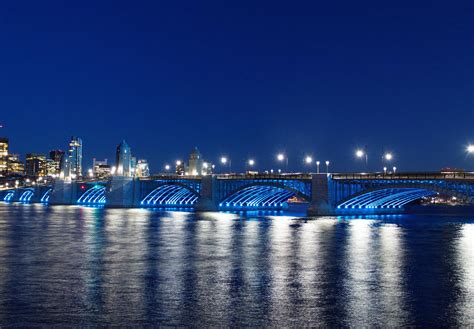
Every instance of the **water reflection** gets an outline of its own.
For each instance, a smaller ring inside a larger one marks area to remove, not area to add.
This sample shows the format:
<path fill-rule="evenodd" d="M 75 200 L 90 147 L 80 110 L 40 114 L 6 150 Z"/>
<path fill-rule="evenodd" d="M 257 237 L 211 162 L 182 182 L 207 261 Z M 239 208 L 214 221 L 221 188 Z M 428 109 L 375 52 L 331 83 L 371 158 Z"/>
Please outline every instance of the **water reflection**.
<path fill-rule="evenodd" d="M 403 216 L 359 218 L 332 218 L 304 219 L 261 213 L 248 214 L 172 212 L 72 207 L 48 207 L 32 205 L 0 205 L 0 324 L 22 326 L 166 325 L 171 326 L 273 326 L 288 327 L 311 326 L 393 327 L 408 326 L 464 326 L 473 324 L 474 294 L 474 223 L 470 218 L 418 217 Z"/>

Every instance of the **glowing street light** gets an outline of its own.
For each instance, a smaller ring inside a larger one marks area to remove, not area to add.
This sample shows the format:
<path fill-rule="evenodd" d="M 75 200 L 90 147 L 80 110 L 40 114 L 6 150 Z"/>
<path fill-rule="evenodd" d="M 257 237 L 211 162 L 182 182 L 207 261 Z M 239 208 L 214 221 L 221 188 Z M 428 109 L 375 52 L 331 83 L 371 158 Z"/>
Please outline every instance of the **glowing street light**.
<path fill-rule="evenodd" d="M 387 167 L 383 167 L 384 173 L 385 174 L 387 174 Z"/>
<path fill-rule="evenodd" d="M 387 153 L 384 155 L 384 159 L 387 161 L 391 161 L 393 158 L 393 154 L 391 153 Z"/>
<path fill-rule="evenodd" d="M 284 155 L 286 154 L 281 153 L 277 154 L 277 160 L 280 162 L 284 162 L 282 161 L 286 160 L 286 169 L 288 172 L 288 157 Z"/>
<path fill-rule="evenodd" d="M 176 162 L 176 166 L 181 166 L 182 162 L 183 161 L 177 160 Z"/>
<path fill-rule="evenodd" d="M 368 165 L 368 155 L 366 151 L 362 149 L 357 149 L 355 153 L 356 157 L 360 159 L 363 158 L 365 158 L 366 165 Z"/>
<path fill-rule="evenodd" d="M 329 169 L 330 161 L 326 160 L 328 161 L 325 161 L 327 174 L 329 173 Z"/>
<path fill-rule="evenodd" d="M 393 170 L 394 175 L 395 174 L 397 169 L 396 165 L 395 167 L 394 165 L 393 168 L 392 167 Z"/>
<path fill-rule="evenodd" d="M 320 172 L 320 161 L 316 161 L 317 170 L 317 174 L 321 173 Z"/>
<path fill-rule="evenodd" d="M 248 161 L 248 165 L 252 167 L 253 166 L 255 165 L 255 161 L 253 159 L 249 159 Z"/>
<path fill-rule="evenodd" d="M 474 154 L 474 144 L 469 144 L 471 145 L 468 145 L 466 149 L 467 153 L 472 154 Z"/>
<path fill-rule="evenodd" d="M 165 170 L 168 172 L 171 168 L 169 164 L 166 164 L 165 166 Z"/>
<path fill-rule="evenodd" d="M 220 162 L 225 166 L 228 162 L 229 164 L 229 173 L 231 170 L 231 160 L 228 158 L 224 156 L 222 158 L 221 156 Z"/>
<path fill-rule="evenodd" d="M 313 160 L 311 156 L 306 156 L 305 159 L 305 163 L 309 165 L 312 164 Z"/>

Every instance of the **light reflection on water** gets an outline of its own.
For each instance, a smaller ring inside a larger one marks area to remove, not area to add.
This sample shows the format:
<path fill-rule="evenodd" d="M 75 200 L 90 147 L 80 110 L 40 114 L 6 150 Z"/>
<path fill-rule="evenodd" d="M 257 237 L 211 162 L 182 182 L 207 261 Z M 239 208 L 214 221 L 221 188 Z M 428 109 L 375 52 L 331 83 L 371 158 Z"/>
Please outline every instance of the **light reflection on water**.
<path fill-rule="evenodd" d="M 474 222 L 472 218 L 424 216 L 372 216 L 368 218 L 348 217 L 307 219 L 260 213 L 237 214 L 219 213 L 162 212 L 138 209 L 114 209 L 29 205 L 2 205 L 0 209 L 0 325 L 32 326 L 47 325 L 110 325 L 265 326 L 312 326 L 392 327 L 418 325 L 431 326 L 465 326 L 474 324 Z"/>

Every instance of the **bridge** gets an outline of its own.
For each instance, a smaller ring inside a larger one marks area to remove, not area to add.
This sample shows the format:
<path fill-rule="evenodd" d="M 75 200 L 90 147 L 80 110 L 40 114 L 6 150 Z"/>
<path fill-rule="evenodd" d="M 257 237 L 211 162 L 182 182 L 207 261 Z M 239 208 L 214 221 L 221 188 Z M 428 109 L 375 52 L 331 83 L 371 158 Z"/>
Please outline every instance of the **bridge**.
<path fill-rule="evenodd" d="M 186 176 L 164 175 L 141 178 L 114 176 L 109 181 L 96 181 L 72 182 L 57 180 L 51 185 L 25 187 L 0 191 L 0 201 L 9 202 L 40 203 L 56 205 L 76 205 L 99 206 L 118 208 L 139 207 L 143 208 L 192 209 L 201 211 L 285 210 L 299 204 L 306 205 L 308 215 L 319 215 L 387 213 L 397 213 L 404 212 L 407 206 L 420 199 L 438 194 L 455 197 L 465 204 L 474 204 L 474 173 L 403 173 L 391 174 L 375 173 L 369 174 L 268 174 L 261 175 L 245 174 L 229 174 L 202 176 Z"/>

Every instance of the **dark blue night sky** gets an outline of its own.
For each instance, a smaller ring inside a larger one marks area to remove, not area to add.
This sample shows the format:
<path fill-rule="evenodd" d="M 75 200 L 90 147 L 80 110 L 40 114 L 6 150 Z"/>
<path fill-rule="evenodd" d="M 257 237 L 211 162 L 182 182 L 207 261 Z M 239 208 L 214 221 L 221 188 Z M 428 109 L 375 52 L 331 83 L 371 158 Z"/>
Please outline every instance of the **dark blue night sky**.
<path fill-rule="evenodd" d="M 466 155 L 465 146 L 474 140 L 474 8 L 472 1 L 375 1 L 371 2 L 349 1 L 214 1 L 151 1 L 147 2 L 119 1 L 30 1 L 4 1 L 0 6 L 0 122 L 5 125 L 0 134 L 10 138 L 12 153 L 45 152 L 53 148 L 65 148 L 70 135 L 82 136 L 84 143 L 85 169 L 92 157 L 113 159 L 116 145 L 124 138 L 131 145 L 136 157 L 149 159 L 152 172 L 158 172 L 164 164 L 184 157 L 197 145 L 208 159 L 215 162 L 223 154 L 229 155 L 236 170 L 250 157 L 256 158 L 260 169 L 277 168 L 274 155 L 281 150 L 288 153 L 292 170 L 303 170 L 303 156 L 308 153 L 323 161 L 329 159 L 335 171 L 363 170 L 363 164 L 354 159 L 354 148 L 367 145 L 371 170 L 382 170 L 381 154 L 386 150 L 393 151 L 399 170 L 437 170 L 445 166 L 474 169 L 474 158 Z"/>

